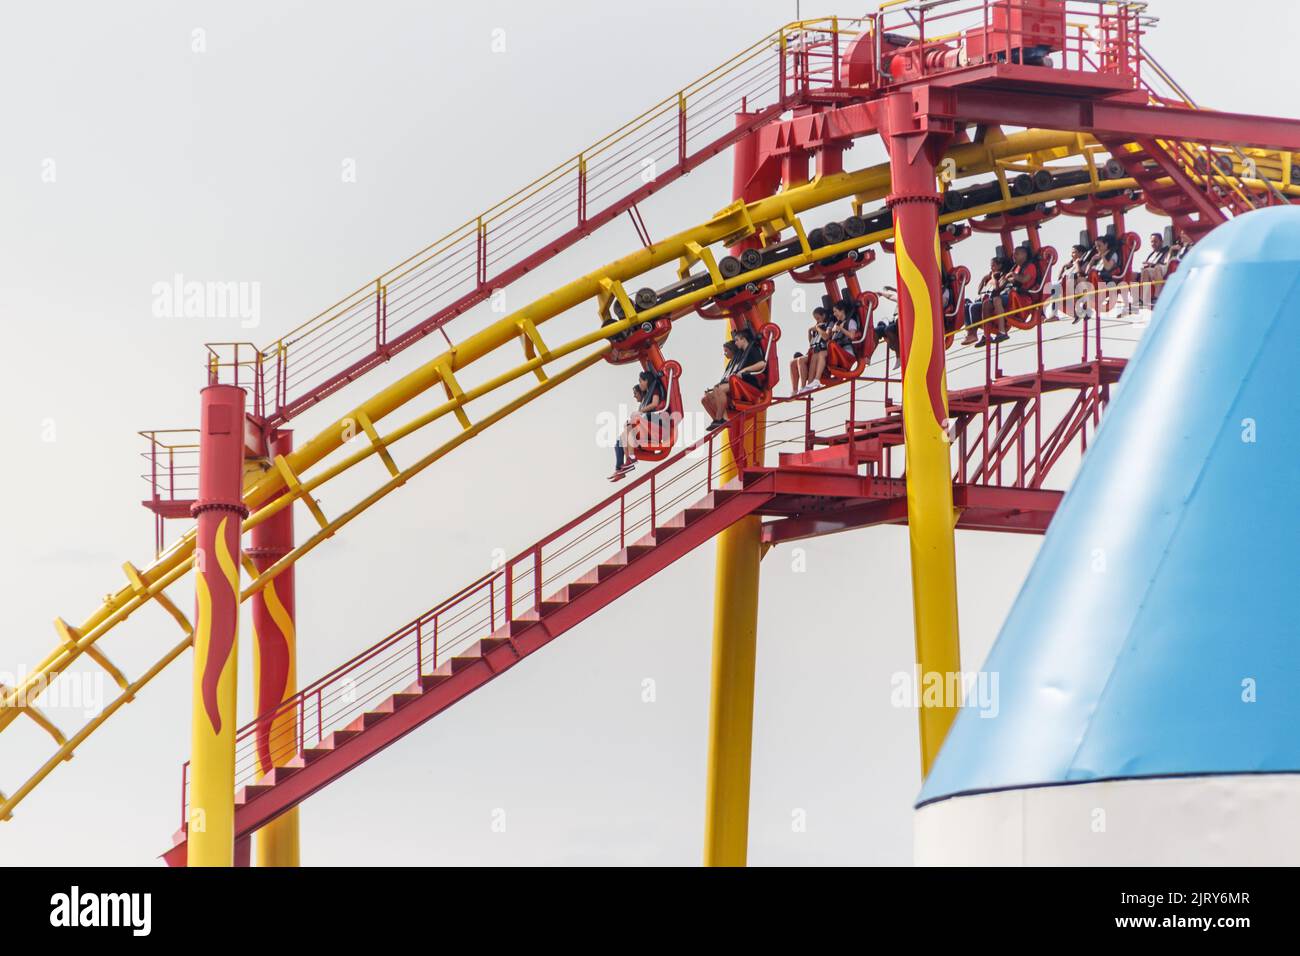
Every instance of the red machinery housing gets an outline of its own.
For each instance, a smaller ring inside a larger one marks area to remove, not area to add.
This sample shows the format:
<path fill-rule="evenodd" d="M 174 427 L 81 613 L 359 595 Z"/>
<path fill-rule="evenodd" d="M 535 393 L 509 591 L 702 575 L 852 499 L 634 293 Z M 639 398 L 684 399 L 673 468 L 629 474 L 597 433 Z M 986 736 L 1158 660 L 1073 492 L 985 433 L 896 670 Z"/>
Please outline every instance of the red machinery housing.
<path fill-rule="evenodd" d="M 1066 6 L 1063 0 L 998 0 L 989 5 L 990 21 L 987 26 L 973 28 L 965 32 L 965 53 L 970 62 L 977 63 L 995 60 L 1013 62 L 1031 62 L 1064 47 L 1066 31 Z"/>

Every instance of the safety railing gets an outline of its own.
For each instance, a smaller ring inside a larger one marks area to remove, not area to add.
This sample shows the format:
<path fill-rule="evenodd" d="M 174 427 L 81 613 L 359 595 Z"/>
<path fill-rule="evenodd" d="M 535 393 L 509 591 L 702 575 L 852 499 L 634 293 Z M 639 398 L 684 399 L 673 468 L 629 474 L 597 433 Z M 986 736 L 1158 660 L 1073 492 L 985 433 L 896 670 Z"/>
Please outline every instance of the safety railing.
<path fill-rule="evenodd" d="M 1155 21 L 1145 14 L 1146 3 L 1117 0 L 893 0 L 882 5 L 873 18 L 876 76 L 913 80 L 973 64 L 998 63 L 1023 64 L 1134 77 L 1141 75 L 1143 36 Z M 908 63 L 906 71 L 891 68 L 891 62 L 905 44 Z"/>
<path fill-rule="evenodd" d="M 197 496 L 199 463 L 199 431 L 195 429 L 166 429 L 142 431 L 138 433 L 146 442 L 146 449 L 139 454 L 145 462 L 145 471 L 140 475 L 149 487 L 148 497 L 142 503 L 153 513 L 155 529 L 155 555 L 161 555 L 166 545 L 165 522 L 169 519 L 190 517 L 190 505 Z"/>
<path fill-rule="evenodd" d="M 149 500 L 161 506 L 172 502 L 192 500 L 197 495 L 199 435 L 198 429 L 164 429 L 141 431 L 137 433 L 146 441 L 146 449 L 139 455 L 146 463 L 146 469 L 140 476 L 149 486 Z"/>
<path fill-rule="evenodd" d="M 287 420 L 445 324 L 576 241 L 627 211 L 637 218 L 636 203 L 731 145 L 746 130 L 735 122 L 736 110 L 746 109 L 757 127 L 814 92 L 838 87 L 841 49 L 857 32 L 861 22 L 830 18 L 792 23 L 756 43 L 502 201 L 489 208 L 260 350 L 244 344 L 222 343 L 211 345 L 207 366 L 209 381 L 246 383 L 252 397 L 250 412 L 274 424 Z"/>
<path fill-rule="evenodd" d="M 1063 367 L 1071 378 L 1085 373 L 1097 376 L 1095 390 L 1085 399 L 1090 410 L 1098 410 L 1105 402 L 1103 369 L 1114 359 L 1126 360 L 1137 340 L 1126 335 L 1149 313 L 1149 292 L 1157 283 L 1116 283 L 1083 294 L 1067 288 L 1058 298 L 1007 312 L 1004 317 L 1015 318 L 1041 310 L 1063 312 L 1061 321 L 1039 321 L 1030 329 L 1012 329 L 1010 339 L 978 349 L 957 348 L 949 354 L 946 373 L 950 397 L 977 394 L 979 410 L 954 409 L 950 423 L 954 482 L 1012 487 L 1039 487 L 1073 440 L 1085 451 L 1087 436 L 1079 421 L 1073 431 L 1025 430 L 1009 419 L 997 390 L 1015 389 L 1015 402 L 1036 403 L 1053 390 Z M 867 473 L 885 480 L 904 481 L 906 464 L 902 427 L 901 382 L 886 370 L 883 375 L 864 375 L 844 385 L 829 386 L 794 400 L 806 402 L 804 450 L 854 435 L 859 441 L 879 432 L 882 448 L 879 462 L 867 463 Z M 1016 413 L 1028 420 L 1041 414 L 1041 405 Z M 786 451 L 796 450 L 794 442 L 777 442 Z M 1077 323 L 1071 314 L 1082 302 Z M 898 362 L 891 351 L 888 362 Z M 835 421 L 837 412 L 848 416 Z"/>
<path fill-rule="evenodd" d="M 1290 201 L 1266 174 L 1260 175 L 1259 163 L 1237 145 L 1215 147 L 1208 144 L 1160 140 L 1160 144 L 1174 156 L 1191 179 L 1234 215 L 1240 215 L 1257 207 L 1258 202 L 1286 204 Z M 1196 110 L 1202 108 L 1190 95 L 1148 51 L 1143 51 L 1143 60 L 1147 68 L 1142 77 L 1142 86 L 1153 103 L 1178 106 Z M 1290 185 L 1290 160 L 1283 161 L 1279 155 L 1278 167 L 1287 173 L 1285 184 Z M 1247 179 L 1261 181 L 1264 185 L 1262 196 L 1247 183 Z"/>

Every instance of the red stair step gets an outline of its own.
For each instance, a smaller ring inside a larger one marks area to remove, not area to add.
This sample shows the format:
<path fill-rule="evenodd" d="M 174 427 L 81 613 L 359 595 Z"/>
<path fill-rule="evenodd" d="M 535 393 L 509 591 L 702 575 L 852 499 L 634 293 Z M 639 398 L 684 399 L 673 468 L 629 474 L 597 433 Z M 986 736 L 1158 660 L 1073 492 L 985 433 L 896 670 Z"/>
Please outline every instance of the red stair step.
<path fill-rule="evenodd" d="M 601 563 L 596 569 L 597 581 L 604 581 L 609 579 L 627 566 L 628 562 L 626 558 L 620 554 L 612 556 Z"/>
<path fill-rule="evenodd" d="M 423 694 L 406 691 L 400 691 L 391 695 L 374 708 L 375 712 L 386 715 L 390 715 L 410 703 L 420 698 Z"/>
<path fill-rule="evenodd" d="M 241 787 L 237 790 L 234 802 L 236 806 L 241 806 L 245 805 L 252 800 L 274 789 L 273 786 L 261 783 L 256 783 Z"/>
<path fill-rule="evenodd" d="M 257 782 L 273 788 L 299 772 L 303 767 L 290 764 L 286 764 L 281 766 L 274 768 Z"/>
<path fill-rule="evenodd" d="M 360 733 L 379 723 L 392 714 L 376 710 L 371 710 L 365 712 L 345 725 L 344 730 L 353 731 Z"/>
<path fill-rule="evenodd" d="M 326 736 L 317 745 L 315 749 L 327 751 L 336 749 L 344 743 L 356 736 L 360 732 L 353 730 L 344 729 L 334 731 Z"/>

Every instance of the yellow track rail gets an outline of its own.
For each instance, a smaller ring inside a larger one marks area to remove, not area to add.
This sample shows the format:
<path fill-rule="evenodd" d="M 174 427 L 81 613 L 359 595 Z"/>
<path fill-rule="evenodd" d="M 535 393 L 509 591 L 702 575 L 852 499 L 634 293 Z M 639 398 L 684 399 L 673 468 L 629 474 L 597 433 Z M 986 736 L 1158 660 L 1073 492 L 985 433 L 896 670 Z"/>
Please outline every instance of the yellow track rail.
<path fill-rule="evenodd" d="M 884 231 L 812 251 L 799 214 L 848 198 L 857 206 L 878 201 L 888 193 L 890 176 L 887 164 L 863 170 L 832 175 L 751 204 L 733 203 L 703 223 L 611 263 L 556 290 L 479 331 L 370 397 L 289 455 L 265 463 L 246 480 L 244 501 L 251 511 L 243 526 L 245 533 L 294 501 L 302 500 L 320 527 L 286 557 L 253 578 L 241 596 L 246 599 L 361 514 L 451 451 L 515 411 L 598 362 L 609 348 L 609 338 L 636 324 L 712 298 L 734 288 L 892 237 Z M 124 564 L 127 581 L 76 629 L 56 621 L 59 643 L 25 679 L 13 689 L 1 688 L 0 733 L 24 713 L 47 730 L 56 741 L 56 751 L 13 794 L 0 798 L 0 820 L 9 818 L 17 805 L 113 713 L 130 700 L 189 645 L 193 628 L 165 591 L 192 570 L 194 542 L 191 531 L 143 571 Z M 1098 145 L 1084 135 L 1032 129 L 992 143 L 956 146 L 949 151 L 959 178 L 1003 171 L 1010 167 L 1038 168 L 1051 161 L 1095 153 Z M 123 692 L 76 733 L 65 738 L 35 707 L 48 684 L 84 653 L 116 678 Z M 134 682 L 127 681 L 95 645 L 149 602 L 156 602 L 178 623 L 184 637 Z M 720 275 L 712 246 L 732 244 L 759 231 L 770 238 L 792 230 L 802 241 L 802 254 L 727 281 Z M 706 288 L 638 314 L 623 287 L 638 277 L 674 261 L 681 276 L 701 264 L 713 280 Z M 331 520 L 315 500 L 318 489 L 374 455 L 382 461 L 390 476 L 374 490 Z M 628 318 L 554 347 L 546 345 L 538 329 L 547 321 L 593 299 L 602 308 L 617 299 Z M 1094 181 L 1086 184 L 1002 201 L 944 216 L 942 223 L 1136 185 L 1130 180 Z M 403 469 L 391 454 L 401 440 L 451 415 L 461 426 L 456 435 Z M 511 370 L 469 387 L 460 381 L 461 372 L 514 341 L 520 344 L 526 361 Z M 447 400 L 382 435 L 376 426 L 415 398 L 440 385 Z M 473 420 L 484 398 L 529 375 L 537 379 L 528 389 Z M 341 457 L 351 436 L 365 434 L 364 446 Z"/>

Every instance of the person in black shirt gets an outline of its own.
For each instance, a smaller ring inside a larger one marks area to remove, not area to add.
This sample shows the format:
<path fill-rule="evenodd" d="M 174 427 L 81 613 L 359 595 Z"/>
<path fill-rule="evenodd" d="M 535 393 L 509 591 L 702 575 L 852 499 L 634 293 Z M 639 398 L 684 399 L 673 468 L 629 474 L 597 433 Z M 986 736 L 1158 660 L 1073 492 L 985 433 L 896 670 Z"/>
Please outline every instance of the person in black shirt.
<path fill-rule="evenodd" d="M 859 336 L 860 326 L 856 316 L 857 311 L 854 303 L 846 300 L 835 303 L 833 307 L 835 322 L 832 333 L 832 339 L 836 345 L 849 355 L 851 359 L 856 360 L 856 347 L 855 342 Z"/>
<path fill-rule="evenodd" d="M 736 356 L 729 367 L 726 376 L 720 384 L 708 390 L 703 397 L 702 404 L 711 417 L 710 430 L 726 424 L 728 406 L 730 402 L 730 378 L 736 377 L 756 388 L 763 388 L 766 368 L 766 361 L 762 349 L 757 343 L 753 332 L 746 327 L 735 331 L 732 338 L 735 348 Z"/>
<path fill-rule="evenodd" d="M 664 385 L 660 376 L 650 369 L 643 369 L 638 378 L 638 382 L 645 395 L 645 404 L 654 409 L 666 401 L 666 394 Z"/>
<path fill-rule="evenodd" d="M 1007 340 L 1009 336 L 1006 313 L 1030 306 L 1028 290 L 1037 287 L 1040 273 L 1034 252 L 1027 246 L 1023 245 L 1015 248 L 1010 270 L 1004 274 L 996 294 L 985 303 L 983 314 L 985 334 L 983 339 L 975 343 L 978 348 Z"/>
<path fill-rule="evenodd" d="M 636 451 L 641 445 L 655 441 L 669 427 L 666 390 L 658 374 L 651 370 L 643 370 L 639 375 L 637 384 L 633 386 L 633 396 L 638 406 L 625 425 L 621 439 L 616 442 L 615 450 L 616 470 L 609 480 L 617 481 L 636 468 Z"/>

